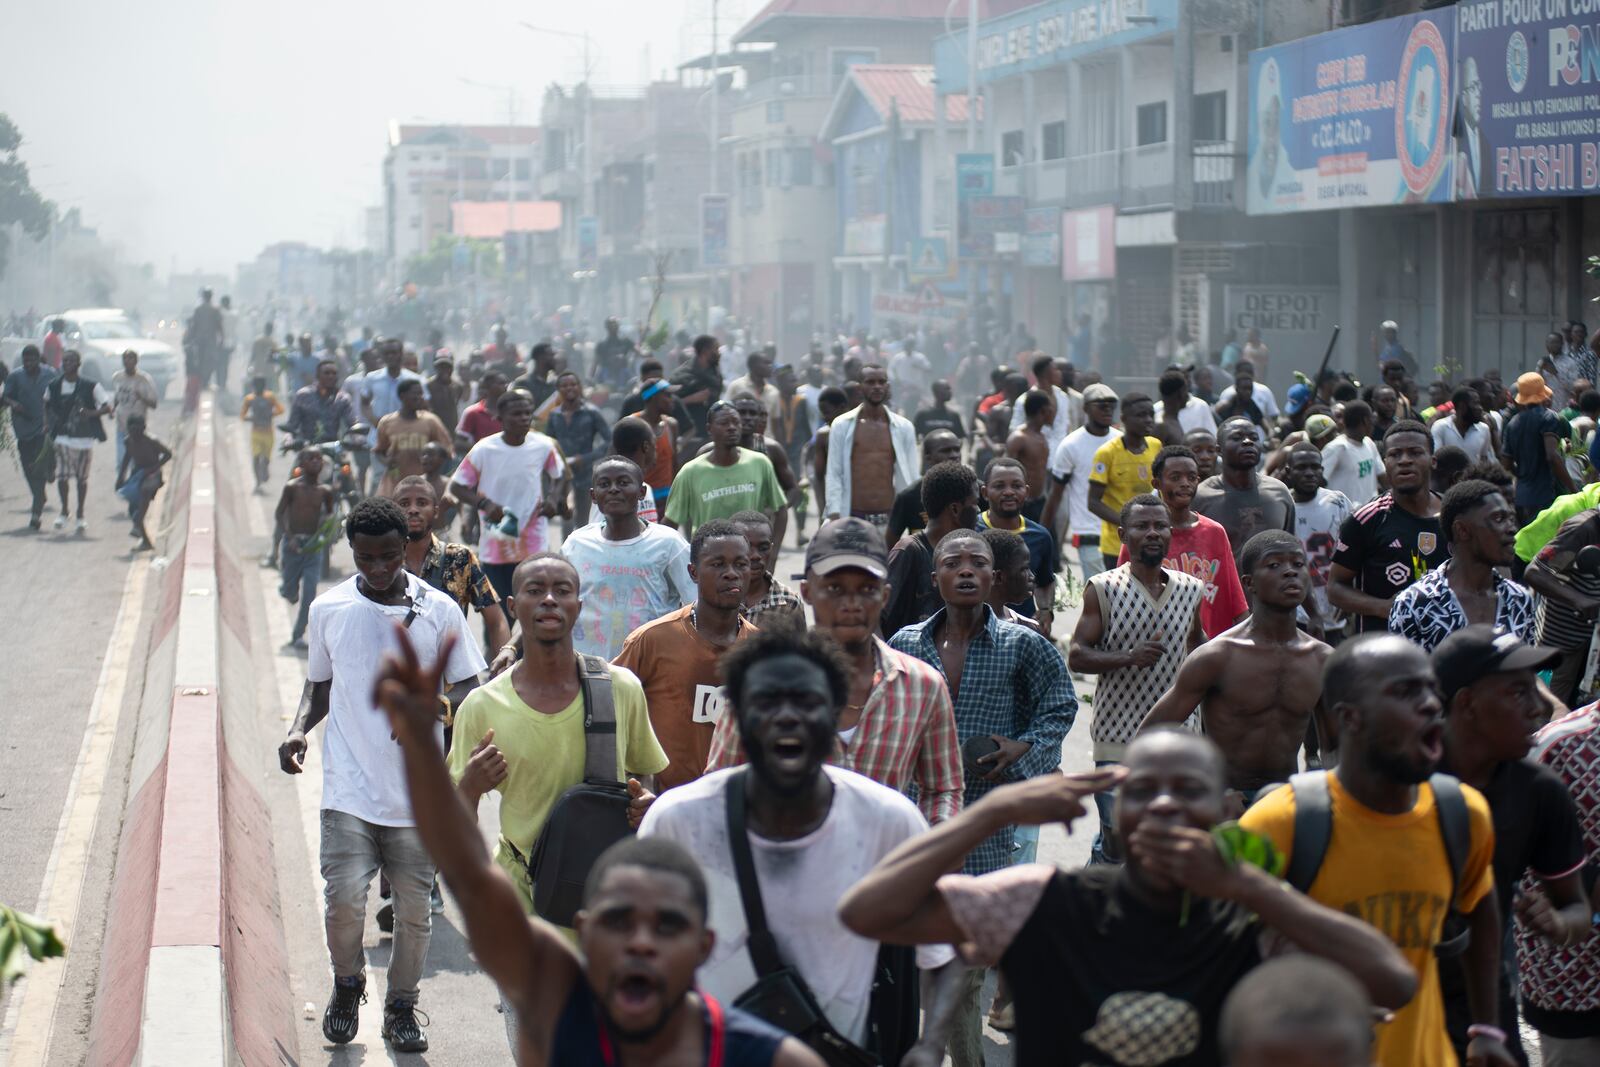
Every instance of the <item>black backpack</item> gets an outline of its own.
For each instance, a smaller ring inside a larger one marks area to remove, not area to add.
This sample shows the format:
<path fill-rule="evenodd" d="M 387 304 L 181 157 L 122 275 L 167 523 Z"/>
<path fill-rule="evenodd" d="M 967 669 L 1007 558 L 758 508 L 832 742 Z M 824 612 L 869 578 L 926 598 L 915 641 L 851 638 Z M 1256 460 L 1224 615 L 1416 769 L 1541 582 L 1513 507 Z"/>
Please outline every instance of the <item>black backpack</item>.
<path fill-rule="evenodd" d="M 1293 847 L 1285 877 L 1287 882 L 1302 893 L 1308 893 L 1320 869 L 1330 842 L 1333 823 L 1327 771 L 1311 771 L 1292 775 L 1289 784 L 1295 799 Z M 1440 941 L 1434 948 L 1438 958 L 1452 958 L 1464 952 L 1470 941 L 1470 929 L 1456 902 L 1471 842 L 1469 813 L 1459 780 L 1447 774 L 1437 773 L 1430 777 L 1441 834 L 1451 871 L 1452 885 L 1449 908 Z"/>
<path fill-rule="evenodd" d="M 583 781 L 565 791 L 552 808 L 526 862 L 536 914 L 554 924 L 570 927 L 581 906 L 585 883 L 596 860 L 611 845 L 633 833 L 628 824 L 627 813 L 630 798 L 625 783 L 617 781 L 617 751 L 615 709 L 610 672 L 605 659 L 580 654 L 579 682 L 584 712 L 585 760 Z"/>

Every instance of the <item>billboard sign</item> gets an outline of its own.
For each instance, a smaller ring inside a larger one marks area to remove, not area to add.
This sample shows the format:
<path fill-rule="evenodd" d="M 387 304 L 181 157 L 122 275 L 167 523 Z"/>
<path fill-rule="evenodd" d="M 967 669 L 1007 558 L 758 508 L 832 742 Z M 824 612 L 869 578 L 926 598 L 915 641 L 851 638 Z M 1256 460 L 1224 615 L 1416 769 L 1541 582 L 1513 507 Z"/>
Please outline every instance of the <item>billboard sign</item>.
<path fill-rule="evenodd" d="M 1224 286 L 1225 328 L 1233 330 L 1241 341 L 1252 327 L 1258 330 L 1271 352 L 1287 357 L 1289 366 L 1313 366 L 1324 350 L 1338 314 L 1340 290 L 1335 288 L 1243 284 Z"/>
<path fill-rule="evenodd" d="M 1318 35 L 1251 52 L 1247 213 L 1257 215 L 1394 204 L 1446 202 L 1451 199 L 1455 139 L 1451 136 L 1455 26 L 1451 9 L 1378 21 Z"/>
<path fill-rule="evenodd" d="M 1024 266 L 1053 268 L 1059 266 L 1061 258 L 1061 212 L 1054 208 L 1030 208 L 1025 212 L 1024 229 L 1021 240 L 1021 259 Z"/>
<path fill-rule="evenodd" d="M 1107 280 L 1116 278 L 1116 216 L 1114 206 L 1102 205 L 1097 207 L 1065 211 L 1062 216 L 1061 258 L 1063 279 L 1068 281 Z"/>
<path fill-rule="evenodd" d="M 1455 99 L 1454 134 L 1457 199 L 1592 195 L 1600 191 L 1600 6 L 1586 2 L 1505 3 L 1500 0 L 1461 0 L 1457 7 L 1458 92 Z"/>
<path fill-rule="evenodd" d="M 969 208 L 972 201 L 978 198 L 993 196 L 995 163 L 993 153 L 958 153 L 956 157 L 957 233 L 957 256 L 962 259 L 985 258 L 994 255 L 994 243 L 992 233 L 978 233 L 971 229 Z"/>

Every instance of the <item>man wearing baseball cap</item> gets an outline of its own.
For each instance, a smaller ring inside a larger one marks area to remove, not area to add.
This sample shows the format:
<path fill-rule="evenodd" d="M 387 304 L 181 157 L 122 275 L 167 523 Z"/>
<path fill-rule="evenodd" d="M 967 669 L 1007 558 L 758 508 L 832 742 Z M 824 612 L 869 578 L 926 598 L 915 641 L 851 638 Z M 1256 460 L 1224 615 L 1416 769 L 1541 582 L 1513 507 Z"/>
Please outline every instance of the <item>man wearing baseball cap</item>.
<path fill-rule="evenodd" d="M 863 518 L 847 517 L 824 522 L 807 546 L 801 594 L 815 616 L 815 628 L 833 637 L 851 664 L 849 698 L 837 722 L 838 742 L 830 761 L 904 793 L 915 783 L 921 812 L 934 825 L 955 815 L 961 807 L 963 784 L 961 757 L 950 696 L 939 672 L 916 658 L 893 649 L 878 635 L 879 621 L 889 593 L 887 551 L 877 528 Z M 706 773 L 746 762 L 733 716 L 725 716 L 716 724 Z"/>
<path fill-rule="evenodd" d="M 1069 544 L 1075 549 L 1084 581 L 1106 569 L 1100 551 L 1101 520 L 1087 507 L 1088 481 L 1098 449 L 1122 434 L 1113 424 L 1116 419 L 1119 397 L 1109 386 L 1096 382 L 1083 390 L 1084 425 L 1070 432 L 1052 452 L 1048 468 L 1052 481 L 1041 522 L 1055 536 L 1058 547 Z M 1067 504 L 1067 513 L 1063 516 L 1061 510 L 1063 499 Z"/>
<path fill-rule="evenodd" d="M 1539 948 L 1572 946 L 1588 938 L 1592 920 L 1580 877 L 1585 855 L 1577 809 L 1563 781 L 1550 769 L 1525 759 L 1533 744 L 1535 732 L 1548 720 L 1552 699 L 1536 674 L 1559 658 L 1559 650 L 1527 644 L 1511 632 L 1476 623 L 1448 635 L 1430 655 L 1445 709 L 1444 758 L 1438 768 L 1480 791 L 1490 806 L 1495 838 L 1492 868 L 1502 923 L 1518 915 L 1519 951 L 1526 953 L 1536 939 Z M 1472 1016 L 1460 959 L 1441 960 L 1440 976 L 1450 1038 L 1463 1063 Z M 1511 1024 L 1517 1017 L 1507 967 L 1501 967 L 1498 985 L 1499 1019 Z M 1525 1063 L 1515 1025 L 1507 1025 L 1506 1044 Z M 1516 889 L 1531 870 L 1536 885 L 1518 895 Z"/>

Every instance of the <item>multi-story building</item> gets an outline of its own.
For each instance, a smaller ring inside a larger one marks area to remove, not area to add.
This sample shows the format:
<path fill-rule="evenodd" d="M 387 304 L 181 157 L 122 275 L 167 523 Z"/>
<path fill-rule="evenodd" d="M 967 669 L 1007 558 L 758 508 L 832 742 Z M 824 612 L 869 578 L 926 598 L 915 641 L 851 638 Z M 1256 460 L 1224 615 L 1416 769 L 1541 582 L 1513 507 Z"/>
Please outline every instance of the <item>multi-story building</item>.
<path fill-rule="evenodd" d="M 731 112 L 730 149 L 733 174 L 724 174 L 720 190 L 733 194 L 728 304 L 761 337 L 776 340 L 782 353 L 803 353 L 813 332 L 829 323 L 842 305 L 841 278 L 832 268 L 836 249 L 835 167 L 827 146 L 819 140 L 827 114 L 852 65 L 861 64 L 927 64 L 934 39 L 943 29 L 948 0 L 772 0 L 732 35 L 731 44 L 744 49 L 726 57 L 744 68 L 745 86 L 725 102 Z"/>
<path fill-rule="evenodd" d="M 537 189 L 540 129 L 535 126 L 404 125 L 391 122 L 383 169 L 386 244 L 383 250 L 395 272 L 401 272 L 409 259 L 430 249 L 437 238 L 451 234 L 452 204 L 457 201 L 539 200 Z"/>

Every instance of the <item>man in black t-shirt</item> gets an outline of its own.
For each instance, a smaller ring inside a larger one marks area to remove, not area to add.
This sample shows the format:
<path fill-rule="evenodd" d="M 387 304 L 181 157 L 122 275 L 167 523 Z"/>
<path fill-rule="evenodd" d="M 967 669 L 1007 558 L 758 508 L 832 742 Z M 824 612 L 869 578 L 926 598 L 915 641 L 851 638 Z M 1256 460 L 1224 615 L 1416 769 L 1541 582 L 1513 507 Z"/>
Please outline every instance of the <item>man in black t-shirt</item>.
<path fill-rule="evenodd" d="M 719 368 L 721 352 L 720 343 L 712 335 L 700 335 L 693 341 L 693 358 L 679 366 L 669 376 L 670 383 L 680 386 L 679 399 L 687 411 L 692 422 L 681 427 L 686 437 L 698 438 L 694 446 L 707 439 L 706 417 L 709 406 L 720 398 L 724 383 Z"/>
<path fill-rule="evenodd" d="M 1520 915 L 1524 926 L 1559 946 L 1573 945 L 1589 936 L 1592 916 L 1580 875 L 1586 855 L 1576 806 L 1563 781 L 1549 768 L 1526 760 L 1536 730 L 1549 719 L 1550 703 L 1539 687 L 1536 672 L 1549 666 L 1560 654 L 1554 649 L 1527 645 L 1512 634 L 1477 623 L 1447 636 L 1432 653 L 1431 659 L 1445 705 L 1445 756 L 1439 768 L 1479 790 L 1488 802 L 1494 824 L 1494 889 L 1502 916 Z M 1440 978 L 1450 1038 L 1463 1063 L 1472 1017 L 1460 960 L 1441 961 Z M 1499 975 L 1500 1019 L 1516 1020 L 1516 1005 L 1508 975 L 1515 972 L 1514 960 L 1508 960 Z M 1506 1045 L 1520 1063 L 1527 1063 L 1516 1028 L 1508 1025 Z M 1534 882 L 1518 896 L 1517 887 L 1530 872 Z"/>
<path fill-rule="evenodd" d="M 918 437 L 923 438 L 935 430 L 942 429 L 952 432 L 959 438 L 965 438 L 966 430 L 959 412 L 949 407 L 953 393 L 949 381 L 941 378 L 931 382 L 932 405 L 917 412 L 912 420 Z"/>
<path fill-rule="evenodd" d="M 620 323 L 616 317 L 608 317 L 603 324 L 607 335 L 594 346 L 594 365 L 591 369 L 591 379 L 616 390 L 624 387 L 632 375 L 632 363 L 638 352 L 633 341 L 619 336 Z"/>
<path fill-rule="evenodd" d="M 903 535 L 925 529 L 927 522 L 921 499 L 922 478 L 919 478 L 897 494 L 890 514 L 885 543 L 896 545 Z M 961 441 L 955 433 L 942 429 L 935 429 L 922 437 L 922 471 L 924 472 L 941 463 L 959 461 L 961 457 Z"/>
<path fill-rule="evenodd" d="M 1438 521 L 1441 498 L 1431 490 L 1433 440 L 1422 423 L 1402 419 L 1390 427 L 1383 439 L 1383 457 L 1390 490 L 1351 514 L 1342 522 L 1333 555 L 1327 592 L 1329 603 L 1355 618 L 1356 632 L 1386 632 L 1392 597 L 1450 558 Z"/>
<path fill-rule="evenodd" d="M 925 621 L 944 605 L 933 576 L 934 548 L 944 535 L 958 529 L 975 529 L 979 510 L 978 479 L 971 469 L 958 462 L 946 462 L 927 469 L 923 479 L 923 508 L 928 520 L 926 528 L 904 537 L 891 549 L 888 559 L 890 593 L 880 620 L 881 633 L 885 639 L 892 638 L 901 628 Z"/>
<path fill-rule="evenodd" d="M 1566 422 L 1548 407 L 1552 394 L 1539 372 L 1530 372 L 1517 378 L 1516 411 L 1507 425 L 1503 438 L 1504 447 L 1516 478 L 1515 502 L 1520 522 L 1525 525 L 1554 502 L 1559 493 L 1577 492 L 1567 469 L 1560 447 L 1569 432 Z"/>
<path fill-rule="evenodd" d="M 1397 948 L 1375 927 L 1315 902 L 1247 862 L 1232 866 L 1223 859 L 1209 829 L 1223 819 L 1225 771 L 1220 751 L 1206 737 L 1165 729 L 1139 737 L 1126 751 L 1123 767 L 1073 775 L 1048 775 L 994 790 L 955 818 L 900 846 L 841 900 L 840 916 L 855 933 L 893 943 L 953 943 L 974 965 L 997 964 L 1016 995 L 1016 1067 L 1090 1063 L 1124 1067 L 1207 1067 L 1221 1063 L 1216 1029 L 1223 1002 L 1234 985 L 1263 959 L 1263 935 L 1270 931 L 1349 970 L 1381 1006 L 1401 1006 L 1413 996 L 1417 977 Z M 1065 871 L 1043 864 L 1020 865 L 979 877 L 946 874 L 1005 820 L 1029 825 L 1071 821 L 1084 814 L 1087 797 L 1120 782 L 1115 816 L 1120 837 L 1130 845 L 1126 864 Z"/>

